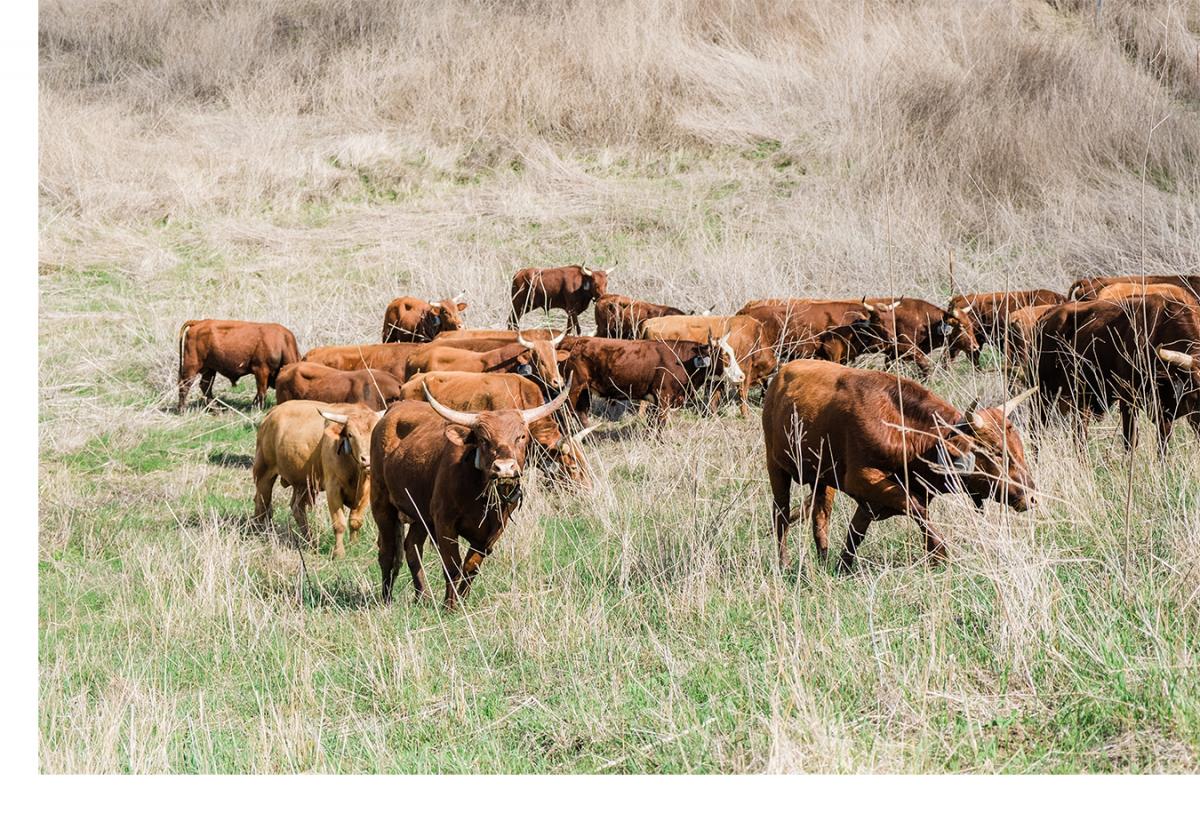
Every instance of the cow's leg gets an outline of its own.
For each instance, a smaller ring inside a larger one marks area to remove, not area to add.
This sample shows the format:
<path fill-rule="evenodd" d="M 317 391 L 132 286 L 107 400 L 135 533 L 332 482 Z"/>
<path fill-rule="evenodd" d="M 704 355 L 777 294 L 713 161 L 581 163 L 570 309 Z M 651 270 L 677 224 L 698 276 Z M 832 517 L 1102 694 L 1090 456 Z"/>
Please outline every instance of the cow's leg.
<path fill-rule="evenodd" d="M 1121 402 L 1119 408 L 1121 420 L 1123 441 L 1126 451 L 1132 451 L 1136 445 L 1137 437 L 1137 415 L 1133 405 L 1127 402 Z"/>
<path fill-rule="evenodd" d="M 1166 456 L 1173 427 L 1173 418 L 1164 411 L 1160 411 L 1160 414 L 1156 418 L 1156 422 L 1158 441 L 1158 449 L 1160 457 Z"/>
<path fill-rule="evenodd" d="M 404 540 L 404 550 L 405 558 L 411 573 L 416 598 L 417 602 L 429 597 L 430 593 L 422 563 L 422 558 L 424 543 L 428 535 L 423 523 L 418 521 L 410 525 Z"/>
<path fill-rule="evenodd" d="M 252 405 L 257 408 L 264 408 L 265 402 L 270 376 L 270 369 L 264 366 L 260 366 L 253 369 L 253 373 L 256 385 L 256 394 Z"/>
<path fill-rule="evenodd" d="M 315 501 L 316 491 L 314 484 L 300 483 L 293 487 L 293 492 L 291 505 L 294 518 L 299 529 L 300 539 L 299 544 L 312 545 L 311 531 L 308 520 L 308 511 Z"/>
<path fill-rule="evenodd" d="M 390 602 L 396 574 L 396 559 L 398 536 L 401 526 L 398 513 L 394 507 L 381 500 L 372 503 L 372 510 L 378 530 L 377 546 L 378 550 L 378 558 L 381 574 L 381 594 L 383 602 Z M 415 523 L 412 527 L 419 527 L 419 523 Z"/>
<path fill-rule="evenodd" d="M 199 373 L 199 369 L 188 366 L 180 370 L 178 386 L 178 411 L 182 413 L 186 403 L 187 396 Z"/>
<path fill-rule="evenodd" d="M 205 408 L 211 409 L 214 403 L 213 390 L 216 374 L 212 369 L 201 372 L 199 388 L 205 404 Z"/>
<path fill-rule="evenodd" d="M 812 500 L 812 526 L 813 536 L 819 562 L 824 566 L 828 556 L 828 526 L 835 494 L 834 488 L 826 485 L 816 484 L 813 489 Z"/>
<path fill-rule="evenodd" d="M 364 522 L 364 515 L 369 505 L 370 495 L 369 480 L 360 485 L 357 502 L 351 506 L 349 517 L 349 544 L 352 548 L 357 543 L 358 534 Z"/>
<path fill-rule="evenodd" d="M 772 494 L 772 522 L 777 544 L 780 570 L 787 570 L 790 566 L 790 554 L 787 543 L 787 538 L 790 522 L 790 496 L 792 477 L 787 471 L 768 460 L 767 467 Z"/>
<path fill-rule="evenodd" d="M 447 610 L 455 609 L 458 599 L 462 576 L 462 561 L 457 536 L 448 538 L 435 526 L 434 530 L 446 581 L 446 587 L 444 603 Z"/>
<path fill-rule="evenodd" d="M 927 510 L 924 506 L 914 504 L 909 506 L 909 512 L 913 519 L 921 530 L 925 539 L 927 554 L 933 562 L 940 563 L 946 561 L 945 545 L 940 535 L 929 521 Z"/>
<path fill-rule="evenodd" d="M 273 489 L 279 473 L 261 458 L 256 456 L 252 472 L 255 482 L 255 491 L 253 523 L 265 525 L 269 521 L 271 510 Z"/>
<path fill-rule="evenodd" d="M 460 589 L 460 599 L 466 600 L 474 579 L 477 575 L 483 561 L 491 547 L 491 542 L 482 548 L 472 544 L 463 564 L 463 572 Z"/>
<path fill-rule="evenodd" d="M 873 519 L 873 515 L 865 503 L 859 502 L 858 507 L 850 522 L 845 545 L 839 565 L 839 571 L 844 574 L 852 572 L 856 561 L 856 550 L 864 537 Z"/>
<path fill-rule="evenodd" d="M 327 503 L 335 535 L 335 541 L 332 556 L 335 560 L 345 557 L 344 540 L 346 525 L 346 520 L 343 512 L 344 506 L 340 487 L 335 483 L 327 483 L 326 492 Z"/>
<path fill-rule="evenodd" d="M 747 419 L 750 417 L 749 398 L 749 393 L 751 385 L 748 375 L 739 386 L 738 393 L 740 414 L 743 419 Z"/>

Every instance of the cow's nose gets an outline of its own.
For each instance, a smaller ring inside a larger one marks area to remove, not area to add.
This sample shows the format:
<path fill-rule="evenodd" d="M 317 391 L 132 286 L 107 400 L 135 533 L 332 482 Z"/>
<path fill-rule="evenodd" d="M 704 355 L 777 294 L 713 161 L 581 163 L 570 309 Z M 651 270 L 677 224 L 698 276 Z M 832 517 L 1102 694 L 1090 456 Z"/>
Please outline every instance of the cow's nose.
<path fill-rule="evenodd" d="M 519 477 L 520 471 L 515 460 L 509 459 L 496 459 L 492 466 L 492 473 L 495 477 L 505 479 Z"/>
<path fill-rule="evenodd" d="M 365 468 L 370 468 L 370 459 L 369 455 L 361 455 L 359 458 L 361 465 Z"/>

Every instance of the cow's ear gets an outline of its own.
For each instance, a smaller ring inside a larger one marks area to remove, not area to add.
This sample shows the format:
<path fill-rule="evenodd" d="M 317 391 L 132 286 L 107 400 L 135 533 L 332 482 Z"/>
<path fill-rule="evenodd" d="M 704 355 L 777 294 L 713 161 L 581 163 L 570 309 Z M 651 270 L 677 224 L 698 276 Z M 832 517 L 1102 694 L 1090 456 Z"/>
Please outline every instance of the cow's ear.
<path fill-rule="evenodd" d="M 473 430 L 469 427 L 462 426 L 457 424 L 449 424 L 445 430 L 445 435 L 448 441 L 457 446 L 466 446 L 472 439 Z"/>
<path fill-rule="evenodd" d="M 461 303 L 457 303 L 457 308 L 459 312 L 465 311 L 468 307 L 468 303 L 464 302 L 459 302 Z"/>
<path fill-rule="evenodd" d="M 559 363 L 565 362 L 570 356 L 570 351 L 560 350 L 556 352 L 556 358 Z"/>

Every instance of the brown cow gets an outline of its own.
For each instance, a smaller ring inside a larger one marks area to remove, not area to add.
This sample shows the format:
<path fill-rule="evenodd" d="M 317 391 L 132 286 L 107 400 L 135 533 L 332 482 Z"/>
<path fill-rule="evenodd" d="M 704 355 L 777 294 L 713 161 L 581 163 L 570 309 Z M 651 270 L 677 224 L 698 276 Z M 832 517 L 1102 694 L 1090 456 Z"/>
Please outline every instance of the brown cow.
<path fill-rule="evenodd" d="M 1042 347 L 1037 372 L 1044 409 L 1056 406 L 1062 412 L 1078 412 L 1086 433 L 1088 419 L 1104 414 L 1113 404 L 1120 408 L 1124 443 L 1130 449 L 1136 444 L 1136 411 L 1143 410 L 1157 423 L 1160 452 L 1165 453 L 1174 421 L 1186 416 L 1200 435 L 1200 309 L 1156 294 L 1117 301 L 1088 300 L 1057 305 L 1040 318 Z"/>
<path fill-rule="evenodd" d="M 630 340 L 584 337 L 573 341 L 570 356 L 565 366 L 573 381 L 570 391 L 570 404 L 585 426 L 592 398 L 596 396 L 613 399 L 654 402 L 658 428 L 666 423 L 669 411 L 683 406 L 689 394 L 700 391 L 710 378 L 724 378 L 732 384 L 739 384 L 744 376 L 724 337 L 709 342 Z"/>
<path fill-rule="evenodd" d="M 276 383 L 276 397 L 278 403 L 294 400 L 307 400 L 331 403 L 360 403 L 374 410 L 384 409 L 393 401 L 400 399 L 401 380 L 387 371 L 369 369 L 350 371 L 340 370 L 320 364 L 302 361 L 285 366 L 279 373 Z"/>
<path fill-rule="evenodd" d="M 1143 285 L 1139 283 L 1115 283 L 1102 289 L 1095 298 L 1099 300 L 1120 300 L 1132 297 L 1159 294 L 1170 300 L 1193 306 L 1200 306 L 1200 299 L 1188 289 L 1173 284 L 1155 284 Z"/>
<path fill-rule="evenodd" d="M 380 369 L 388 372 L 403 381 L 407 360 L 411 354 L 428 347 L 429 343 L 394 342 L 390 343 L 339 346 L 325 346 L 314 348 L 307 352 L 301 360 L 321 364 L 335 369 L 348 371 L 368 369 Z"/>
<path fill-rule="evenodd" d="M 407 525 L 403 546 L 418 601 L 429 594 L 421 559 L 425 539 L 430 535 L 437 545 L 446 579 L 445 606 L 452 610 L 459 598 L 465 599 L 484 557 L 490 554 L 521 498 L 521 476 L 525 466 L 531 424 L 549 416 L 567 400 L 566 389 L 550 402 L 531 409 L 472 412 L 449 409 L 425 392 L 426 403 L 404 400 L 393 406 L 375 428 L 370 445 L 375 474 L 371 497 L 372 512 L 379 530 L 378 552 L 384 601 L 390 601 L 396 573 L 400 530 Z M 468 542 L 469 551 L 464 562 L 458 543 L 460 536 Z"/>
<path fill-rule="evenodd" d="M 581 333 L 578 316 L 606 293 L 607 275 L 611 270 L 590 269 L 584 265 L 573 265 L 556 268 L 525 268 L 518 271 L 514 277 L 512 285 L 512 308 L 509 319 L 509 329 L 517 329 L 521 315 L 533 310 L 559 308 L 567 313 L 567 332 Z"/>
<path fill-rule="evenodd" d="M 1010 312 L 1007 317 L 1007 345 L 1004 349 L 1014 380 L 1031 384 L 1036 378 L 1036 369 L 1041 350 L 1041 342 L 1039 326 L 1041 316 L 1057 306 L 1053 304 L 1044 305 L 1032 305 Z"/>
<path fill-rule="evenodd" d="M 403 297 L 393 300 L 386 308 L 381 341 L 385 343 L 398 341 L 426 342 L 443 333 L 456 331 L 462 328 L 461 312 L 467 309 L 467 303 L 462 301 L 465 291 L 451 299 L 429 302 L 413 297 Z"/>
<path fill-rule="evenodd" d="M 1159 284 L 1169 284 L 1181 287 L 1196 296 L 1200 296 L 1200 275 L 1136 275 L 1131 275 L 1082 278 L 1075 281 L 1069 289 L 1069 299 L 1076 301 L 1084 301 L 1096 298 L 1100 291 L 1111 285 L 1119 283 L 1135 283 L 1144 285 Z"/>
<path fill-rule="evenodd" d="M 765 383 L 778 364 L 774 351 L 766 340 L 763 324 L 751 316 L 657 316 L 642 323 L 639 338 L 657 340 L 682 340 L 705 343 L 714 335 L 725 337 L 733 358 L 744 373 L 737 392 L 742 416 L 749 417 L 748 395 L 752 387 Z"/>
<path fill-rule="evenodd" d="M 650 319 L 671 316 L 681 316 L 685 313 L 678 308 L 636 300 L 623 296 L 612 294 L 605 294 L 596 301 L 594 308 L 597 337 L 627 339 L 639 338 L 642 324 Z"/>
<path fill-rule="evenodd" d="M 1024 307 L 1061 304 L 1067 300 L 1062 294 L 1046 289 L 1033 289 L 956 295 L 950 300 L 949 309 L 966 327 L 967 331 L 973 336 L 976 346 L 973 351 L 954 345 L 950 346 L 949 355 L 952 360 L 960 352 L 968 351 L 976 368 L 981 365 L 980 350 L 983 343 L 997 343 L 1003 336 L 1010 314 Z"/>
<path fill-rule="evenodd" d="M 451 371 L 418 373 L 404 384 L 402 391 L 404 400 L 424 400 L 424 388 L 428 388 L 440 402 L 451 408 L 468 411 L 493 411 L 501 409 L 526 409 L 538 406 L 545 402 L 541 387 L 524 376 L 508 373 L 482 373 Z M 598 425 L 594 425 L 569 436 L 563 436 L 553 416 L 549 416 L 530 424 L 530 434 L 543 453 L 538 459 L 550 476 L 554 477 L 561 471 L 571 480 L 582 483 L 588 481 L 582 453 L 582 439 Z"/>
<path fill-rule="evenodd" d="M 947 347 L 952 359 L 957 352 L 965 352 L 974 357 L 980 348 L 962 310 L 945 310 L 933 303 L 918 298 L 902 297 L 898 300 L 887 298 L 864 298 L 861 305 L 868 310 L 878 308 L 878 317 L 885 323 L 881 335 L 885 337 L 886 346 L 882 349 L 895 360 L 910 359 L 926 377 L 932 371 L 929 356 L 937 347 Z"/>
<path fill-rule="evenodd" d="M 335 533 L 334 558 L 344 556 L 343 541 L 346 523 L 341 510 L 349 506 L 350 544 L 354 544 L 368 502 L 370 489 L 370 441 L 372 429 L 383 414 L 356 404 L 329 404 L 314 401 L 294 400 L 274 407 L 267 415 L 258 429 L 255 458 L 252 471 L 256 489 L 254 522 L 262 524 L 270 517 L 273 487 L 278 478 L 292 490 L 292 511 L 303 538 L 311 543 L 306 513 L 321 491 L 325 491 Z"/>
<path fill-rule="evenodd" d="M 257 384 L 253 406 L 264 407 L 268 387 L 274 386 L 277 374 L 283 366 L 299 360 L 300 356 L 295 338 L 291 331 L 279 324 L 226 320 L 187 320 L 178 331 L 179 365 L 178 408 L 181 413 L 195 378 L 200 375 L 200 389 L 207 402 L 211 403 L 214 378 L 219 374 L 229 379 L 234 386 L 243 375 L 253 375 Z"/>
<path fill-rule="evenodd" d="M 763 324 L 765 339 L 781 361 L 805 358 L 813 358 L 849 364 L 860 355 L 882 349 L 890 340 L 884 333 L 886 326 L 878 316 L 878 309 L 871 313 L 857 300 L 840 300 L 773 299 L 748 302 L 737 314 L 754 317 Z"/>
<path fill-rule="evenodd" d="M 872 521 L 907 513 L 923 531 L 929 556 L 944 559 L 944 543 L 928 519 L 928 504 L 935 495 L 964 489 L 979 508 L 988 497 L 1022 511 L 1034 504 L 1034 486 L 1026 465 L 1020 436 L 1007 418 L 1032 389 L 999 407 L 962 412 L 917 382 L 883 372 L 849 368 L 823 361 L 803 360 L 784 364 L 768 388 L 762 416 L 768 474 L 773 496 L 772 518 L 782 568 L 790 564 L 786 536 L 794 516 L 789 504 L 792 482 L 811 485 L 813 536 L 822 563 L 828 552 L 828 524 L 836 488 L 857 501 L 840 565 L 843 572 L 853 568 L 856 549 Z"/>
<path fill-rule="evenodd" d="M 424 350 L 411 354 L 406 365 L 406 378 L 432 370 L 455 370 L 467 372 L 514 372 L 531 377 L 547 392 L 556 392 L 564 386 L 559 364 L 567 359 L 568 352 L 557 348 L 565 336 L 565 332 L 550 340 L 527 340 L 519 332 L 516 344 L 507 344 L 488 351 L 476 351 L 451 346 L 446 342 L 431 343 Z"/>

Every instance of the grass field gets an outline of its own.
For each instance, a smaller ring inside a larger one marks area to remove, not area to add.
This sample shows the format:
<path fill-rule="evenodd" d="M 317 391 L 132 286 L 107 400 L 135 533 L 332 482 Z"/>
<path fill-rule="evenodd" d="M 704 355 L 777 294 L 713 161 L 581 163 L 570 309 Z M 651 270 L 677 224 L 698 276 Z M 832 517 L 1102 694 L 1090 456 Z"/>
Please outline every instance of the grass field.
<path fill-rule="evenodd" d="M 274 534 L 252 532 L 253 382 L 217 383 L 224 410 L 173 412 L 178 326 L 187 317 L 282 321 L 302 346 L 376 340 L 390 298 L 469 291 L 468 327 L 503 322 L 512 271 L 527 264 L 617 263 L 610 291 L 730 313 L 752 296 L 907 293 L 944 303 L 952 289 L 946 255 L 955 252 L 957 289 L 1055 286 L 1088 273 L 1200 273 L 1200 8 L 1195 2 L 1107 3 L 1097 23 L 1090 2 L 985 4 L 701 3 L 143 3 L 120 0 L 122 15 L 85 2 L 41 4 L 39 356 L 39 765 L 43 772 L 933 772 L 1196 771 L 1200 764 L 1200 439 L 1181 425 L 1163 461 L 1145 421 L 1137 454 L 1124 454 L 1114 419 L 1096 426 L 1083 450 L 1060 427 L 1026 440 L 1042 504 L 1026 515 L 942 497 L 933 515 L 948 537 L 950 563 L 928 567 L 914 525 L 901 518 L 873 525 L 853 577 L 816 569 L 806 529 L 792 530 L 800 575 L 777 572 L 758 416 L 678 414 L 664 433 L 598 431 L 588 440 L 595 485 L 585 493 L 553 493 L 533 474 L 527 496 L 460 613 L 413 603 L 406 571 L 391 606 L 380 605 L 373 523 L 343 561 L 331 562 L 332 529 L 318 502 L 319 548 L 301 554 L 288 544 L 286 499 L 277 492 Z M 961 407 L 1007 392 L 996 363 L 980 374 L 963 365 L 937 370 L 929 385 Z M 840 546 L 850 511 L 841 499 L 832 530 Z"/>

